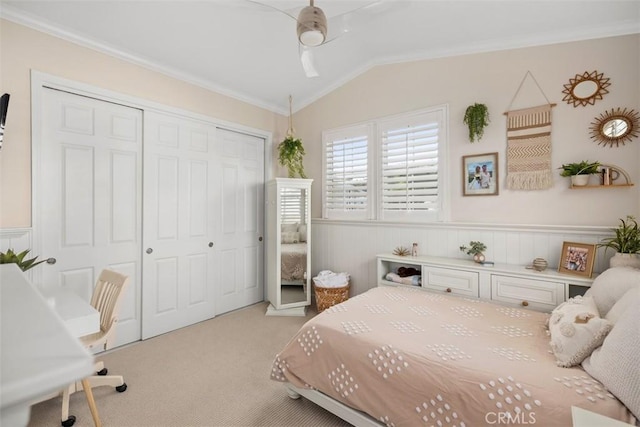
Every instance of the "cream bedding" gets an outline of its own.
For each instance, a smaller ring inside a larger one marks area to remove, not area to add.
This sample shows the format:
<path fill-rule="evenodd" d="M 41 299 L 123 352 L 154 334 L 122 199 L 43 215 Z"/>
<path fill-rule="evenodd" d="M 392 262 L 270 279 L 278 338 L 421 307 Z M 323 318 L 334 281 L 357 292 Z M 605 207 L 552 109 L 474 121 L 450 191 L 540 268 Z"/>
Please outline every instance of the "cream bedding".
<path fill-rule="evenodd" d="M 295 243 L 287 244 L 283 243 L 281 246 L 281 280 L 290 282 L 293 281 L 303 281 L 307 265 L 307 243 Z"/>
<path fill-rule="evenodd" d="M 272 366 L 271 378 L 301 387 L 312 388 L 365 413 L 387 425 L 402 426 L 426 425 L 445 426 L 518 425 L 571 426 L 571 406 L 577 406 L 628 422 L 633 421 L 632 415 L 611 393 L 579 367 L 559 368 L 549 348 L 549 339 L 545 326 L 547 314 L 410 288 L 378 287 L 326 310 L 305 324 L 276 358 Z"/>

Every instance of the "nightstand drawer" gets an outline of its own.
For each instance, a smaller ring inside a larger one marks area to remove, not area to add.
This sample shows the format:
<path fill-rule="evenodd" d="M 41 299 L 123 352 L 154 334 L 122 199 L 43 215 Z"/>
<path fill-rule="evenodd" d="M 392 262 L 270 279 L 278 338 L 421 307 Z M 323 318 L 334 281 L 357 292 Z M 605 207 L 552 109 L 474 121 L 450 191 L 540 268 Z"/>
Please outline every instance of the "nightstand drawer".
<path fill-rule="evenodd" d="M 434 267 L 422 265 L 422 286 L 427 289 L 478 298 L 479 296 L 479 274 L 475 272 L 445 268 Z"/>
<path fill-rule="evenodd" d="M 557 282 L 541 281 L 529 279 L 496 275 L 492 275 L 491 280 L 491 296 L 492 300 L 503 302 L 523 307 L 546 311 L 551 311 L 558 305 L 564 301 L 564 284 Z"/>

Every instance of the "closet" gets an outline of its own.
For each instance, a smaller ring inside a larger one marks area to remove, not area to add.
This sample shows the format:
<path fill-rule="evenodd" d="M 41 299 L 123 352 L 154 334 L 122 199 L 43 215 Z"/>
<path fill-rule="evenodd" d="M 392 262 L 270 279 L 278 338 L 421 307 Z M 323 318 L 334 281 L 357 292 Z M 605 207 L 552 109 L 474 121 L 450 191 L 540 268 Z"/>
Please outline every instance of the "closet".
<path fill-rule="evenodd" d="M 92 292 L 96 276 L 105 267 L 130 275 L 131 281 L 121 308 L 117 339 L 119 345 L 150 337 L 201 321 L 222 313 L 261 301 L 264 295 L 263 252 L 265 135 L 224 128 L 211 119 L 130 99 L 115 103 L 111 93 L 88 96 L 84 87 L 76 93 L 44 84 L 42 76 L 33 83 L 33 158 L 34 253 L 51 260 L 43 265 L 37 282 L 41 287 L 66 286 L 88 300 Z"/>
<path fill-rule="evenodd" d="M 311 261 L 310 204 L 312 179 L 277 178 L 268 182 L 267 189 L 267 208 L 266 217 L 268 242 L 267 257 L 267 298 L 270 303 L 266 315 L 305 316 L 306 308 L 311 302 L 310 259 Z"/>

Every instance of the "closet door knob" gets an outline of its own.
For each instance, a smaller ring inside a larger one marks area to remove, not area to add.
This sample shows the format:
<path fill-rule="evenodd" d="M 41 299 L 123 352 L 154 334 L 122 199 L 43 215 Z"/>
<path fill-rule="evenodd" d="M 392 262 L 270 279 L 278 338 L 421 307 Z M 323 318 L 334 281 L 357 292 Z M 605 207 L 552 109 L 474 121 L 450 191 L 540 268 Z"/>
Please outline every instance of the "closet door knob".
<path fill-rule="evenodd" d="M 261 242 L 263 241 L 263 237 L 261 236 L 257 239 Z"/>
<path fill-rule="evenodd" d="M 49 258 L 46 260 L 47 264 L 52 264 L 50 265 L 56 264 L 57 260 L 56 258 Z"/>
<path fill-rule="evenodd" d="M 147 254 L 151 254 L 153 251 L 153 249 L 151 248 L 147 248 L 146 251 Z"/>
<path fill-rule="evenodd" d="M 209 246 L 210 248 L 214 246 L 214 243 L 213 242 L 209 242 L 208 244 L 208 248 Z"/>

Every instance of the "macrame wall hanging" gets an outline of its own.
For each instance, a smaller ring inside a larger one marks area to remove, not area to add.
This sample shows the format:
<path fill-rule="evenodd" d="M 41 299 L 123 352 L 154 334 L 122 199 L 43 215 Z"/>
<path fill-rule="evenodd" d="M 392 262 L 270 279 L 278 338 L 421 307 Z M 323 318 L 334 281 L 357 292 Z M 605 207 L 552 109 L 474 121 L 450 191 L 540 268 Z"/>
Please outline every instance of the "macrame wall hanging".
<path fill-rule="evenodd" d="M 531 73 L 527 71 L 510 104 L 509 110 L 528 76 L 533 80 L 548 104 L 505 112 L 507 116 L 507 175 L 506 180 L 508 189 L 517 190 L 539 190 L 551 188 L 553 184 L 553 178 L 551 162 L 551 110 L 556 104 L 550 103 L 548 99 Z"/>

